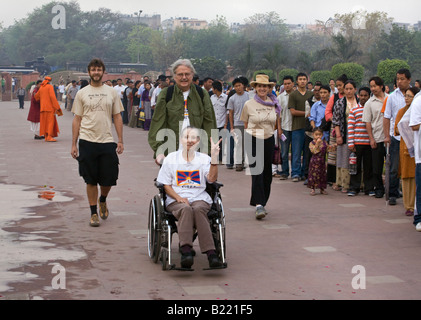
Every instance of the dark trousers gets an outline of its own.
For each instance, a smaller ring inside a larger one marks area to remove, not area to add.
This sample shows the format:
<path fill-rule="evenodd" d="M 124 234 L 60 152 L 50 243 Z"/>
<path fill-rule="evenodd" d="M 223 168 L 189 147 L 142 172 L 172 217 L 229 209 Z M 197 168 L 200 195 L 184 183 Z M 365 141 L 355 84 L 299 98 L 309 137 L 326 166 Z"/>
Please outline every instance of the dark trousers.
<path fill-rule="evenodd" d="M 232 167 L 234 164 L 234 139 L 232 135 L 230 134 L 228 138 L 229 140 L 229 144 L 227 148 L 227 156 L 226 163 L 227 167 Z M 227 129 L 229 133 L 231 130 L 230 123 L 228 120 Z M 228 143 L 228 140 L 227 142 L 224 143 Z"/>
<path fill-rule="evenodd" d="M 128 124 L 129 120 L 128 119 L 128 104 L 127 100 L 121 99 L 124 109 L 124 110 L 121 114 L 122 116 L 123 124 Z"/>
<path fill-rule="evenodd" d="M 371 149 L 372 153 L 372 184 L 376 192 L 376 193 L 380 193 L 384 194 L 384 188 L 383 181 L 382 177 L 385 157 L 386 152 L 385 151 L 384 143 L 383 142 L 381 143 L 377 143 L 377 148 L 373 149 Z"/>
<path fill-rule="evenodd" d="M 245 142 L 247 156 L 249 161 L 249 165 L 252 175 L 251 174 L 252 179 L 251 196 L 250 205 L 254 206 L 259 204 L 265 206 L 270 196 L 272 179 L 272 164 L 275 141 L 273 134 L 270 138 L 262 140 L 249 135 L 248 133 L 244 133 L 248 136 L 246 141 L 251 141 L 251 145 Z M 263 153 L 258 153 L 256 145 L 258 143 L 263 143 L 264 148 Z M 252 171 L 257 167 L 263 165 L 263 170 L 258 173 Z M 255 161 L 251 160 L 255 158 Z"/>
<path fill-rule="evenodd" d="M 358 193 L 360 191 L 362 179 L 364 184 L 364 190 L 366 193 L 373 190 L 372 181 L 372 153 L 370 145 L 356 145 L 357 167 L 357 175 L 350 175 L 350 190 Z"/>
<path fill-rule="evenodd" d="M 389 151 L 390 153 L 390 175 L 389 184 L 390 182 L 389 195 L 391 197 L 395 197 L 395 198 L 399 197 L 399 190 L 400 180 L 398 174 L 399 167 L 400 147 L 400 141 L 396 139 L 393 137 L 391 137 L 391 142 Z"/>
<path fill-rule="evenodd" d="M 19 107 L 20 109 L 24 109 L 24 100 L 25 96 L 18 96 L 19 102 Z"/>
<path fill-rule="evenodd" d="M 280 140 L 281 147 L 282 161 L 282 171 L 280 174 L 287 177 L 290 175 L 289 156 L 290 149 L 291 145 L 292 135 L 292 131 L 283 130 L 283 134 L 284 134 L 286 138 L 285 141 Z"/>
<path fill-rule="evenodd" d="M 308 175 L 309 163 L 312 156 L 312 154 L 310 151 L 309 146 L 311 141 L 313 141 L 313 138 L 309 137 L 306 133 L 304 139 L 303 162 L 303 170 L 305 178 L 308 178 Z"/>
<path fill-rule="evenodd" d="M 414 214 L 414 225 L 415 225 L 420 222 L 421 222 L 421 164 L 418 164 L 417 162 L 416 167 L 415 177 L 416 183 L 416 202 L 417 214 Z"/>

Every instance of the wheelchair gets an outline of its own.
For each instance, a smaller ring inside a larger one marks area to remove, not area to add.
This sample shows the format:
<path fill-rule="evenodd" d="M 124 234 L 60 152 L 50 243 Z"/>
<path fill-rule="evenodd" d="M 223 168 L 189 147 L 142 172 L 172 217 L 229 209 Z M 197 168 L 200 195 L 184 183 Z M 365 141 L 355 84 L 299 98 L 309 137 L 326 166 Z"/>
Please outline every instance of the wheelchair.
<path fill-rule="evenodd" d="M 150 201 L 148 221 L 148 254 L 150 259 L 155 263 L 161 262 L 163 270 L 193 271 L 193 269 L 179 268 L 173 263 L 173 258 L 171 250 L 172 244 L 172 235 L 177 232 L 177 220 L 171 212 L 167 212 L 164 204 L 166 196 L 163 184 L 160 183 L 155 180 L 155 185 L 160 192 Z M 219 189 L 224 185 L 217 182 L 211 184 L 208 182 L 206 190 L 212 199 L 211 209 L 208 213 L 208 219 L 210 224 L 212 236 L 214 241 L 217 255 L 222 263 L 222 267 L 212 268 L 206 268 L 203 270 L 222 269 L 227 268 L 226 256 L 225 233 L 225 216 Z M 194 241 L 198 234 L 195 231 L 193 241 Z"/>

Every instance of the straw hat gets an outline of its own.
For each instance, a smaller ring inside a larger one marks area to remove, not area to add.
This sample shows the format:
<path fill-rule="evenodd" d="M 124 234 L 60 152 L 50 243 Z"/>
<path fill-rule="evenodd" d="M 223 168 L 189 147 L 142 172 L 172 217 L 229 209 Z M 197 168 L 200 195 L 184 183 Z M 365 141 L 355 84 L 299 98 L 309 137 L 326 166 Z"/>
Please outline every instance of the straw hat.
<path fill-rule="evenodd" d="M 259 74 L 257 75 L 256 76 L 256 80 L 251 82 L 250 84 L 253 88 L 254 87 L 258 84 L 262 84 L 272 86 L 276 85 L 275 84 L 274 82 L 270 82 L 269 80 L 269 76 L 264 74 Z"/>

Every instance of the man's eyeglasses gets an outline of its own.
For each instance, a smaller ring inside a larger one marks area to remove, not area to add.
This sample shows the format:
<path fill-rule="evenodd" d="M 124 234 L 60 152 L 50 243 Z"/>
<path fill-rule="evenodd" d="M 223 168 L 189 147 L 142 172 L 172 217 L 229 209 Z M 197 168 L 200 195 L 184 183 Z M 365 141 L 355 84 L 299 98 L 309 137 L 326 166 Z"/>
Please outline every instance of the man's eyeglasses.
<path fill-rule="evenodd" d="M 192 73 L 178 73 L 177 72 L 176 77 L 181 78 L 185 78 L 183 77 L 188 78 L 193 75 L 192 74 Z"/>

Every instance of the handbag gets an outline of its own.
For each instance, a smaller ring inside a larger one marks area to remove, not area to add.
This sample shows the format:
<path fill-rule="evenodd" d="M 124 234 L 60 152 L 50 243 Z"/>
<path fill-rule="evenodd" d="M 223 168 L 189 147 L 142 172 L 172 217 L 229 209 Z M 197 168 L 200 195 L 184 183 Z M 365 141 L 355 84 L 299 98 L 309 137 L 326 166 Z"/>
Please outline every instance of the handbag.
<path fill-rule="evenodd" d="M 139 114 L 139 121 L 143 121 L 144 123 L 145 119 L 145 115 L 144 111 L 140 111 Z"/>
<path fill-rule="evenodd" d="M 274 151 L 273 156 L 272 163 L 276 165 L 281 165 L 282 163 L 282 159 L 279 137 L 278 140 L 278 144 L 274 146 Z"/>

